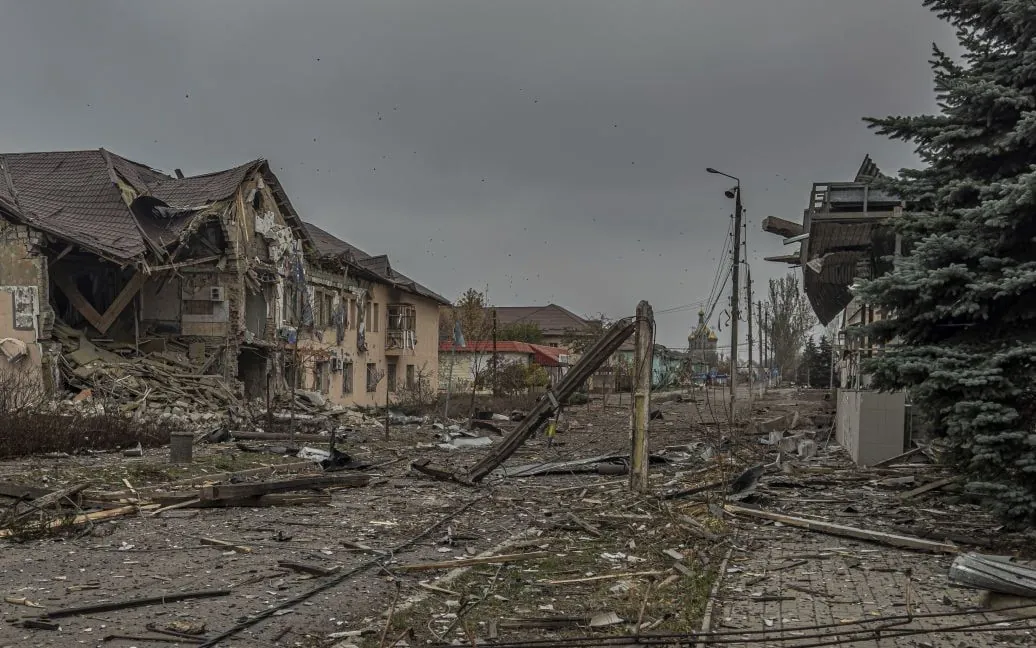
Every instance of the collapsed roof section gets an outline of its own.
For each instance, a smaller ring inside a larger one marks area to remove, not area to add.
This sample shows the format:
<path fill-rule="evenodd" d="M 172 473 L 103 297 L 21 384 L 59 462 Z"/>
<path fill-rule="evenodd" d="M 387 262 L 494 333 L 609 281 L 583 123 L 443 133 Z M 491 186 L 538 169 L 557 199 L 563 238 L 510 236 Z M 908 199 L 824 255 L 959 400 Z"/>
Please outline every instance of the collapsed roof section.
<path fill-rule="evenodd" d="M 272 192 L 284 217 L 297 237 L 312 249 L 312 239 L 266 160 L 258 159 L 231 169 L 190 177 L 171 176 L 102 149 L 88 150 L 0 154 L 0 211 L 21 222 L 122 264 L 143 264 L 151 257 L 161 257 L 166 249 L 180 240 L 180 235 L 195 218 L 220 203 L 232 199 L 245 180 L 258 172 Z"/>
<path fill-rule="evenodd" d="M 885 232 L 885 222 L 902 212 L 903 200 L 871 185 L 883 175 L 870 157 L 866 156 L 853 182 L 814 183 L 802 225 L 781 218 L 769 217 L 762 222 L 764 231 L 784 237 L 786 245 L 799 244 L 799 253 L 766 259 L 802 266 L 804 290 L 819 320 L 825 325 L 850 304 L 853 298 L 851 287 L 857 277 L 867 274 L 879 258 L 893 252 Z"/>

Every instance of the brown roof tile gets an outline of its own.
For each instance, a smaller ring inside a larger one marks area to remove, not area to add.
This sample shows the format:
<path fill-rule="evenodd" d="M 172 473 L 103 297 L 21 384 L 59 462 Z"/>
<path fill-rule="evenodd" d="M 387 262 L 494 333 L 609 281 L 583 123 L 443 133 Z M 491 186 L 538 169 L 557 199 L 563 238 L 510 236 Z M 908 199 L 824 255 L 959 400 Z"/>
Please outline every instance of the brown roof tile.
<path fill-rule="evenodd" d="M 103 150 L 4 154 L 0 156 L 6 182 L 6 193 L 12 197 L 19 216 L 35 226 L 120 258 L 129 258 L 143 254 L 146 248 L 143 237 L 113 178 Z"/>
<path fill-rule="evenodd" d="M 587 327 L 587 322 L 582 318 L 562 307 L 555 304 L 549 304 L 545 306 L 519 306 L 495 307 L 498 324 L 504 325 L 519 323 L 536 323 L 544 335 L 561 335 L 570 330 L 579 330 Z"/>
<path fill-rule="evenodd" d="M 372 256 L 360 249 L 336 237 L 325 230 L 307 222 L 305 226 L 314 243 L 320 256 L 337 256 L 346 255 L 347 259 L 356 265 L 377 275 L 386 281 L 412 293 L 420 295 L 446 305 L 450 304 L 449 300 L 403 274 L 391 268 L 387 255 Z"/>

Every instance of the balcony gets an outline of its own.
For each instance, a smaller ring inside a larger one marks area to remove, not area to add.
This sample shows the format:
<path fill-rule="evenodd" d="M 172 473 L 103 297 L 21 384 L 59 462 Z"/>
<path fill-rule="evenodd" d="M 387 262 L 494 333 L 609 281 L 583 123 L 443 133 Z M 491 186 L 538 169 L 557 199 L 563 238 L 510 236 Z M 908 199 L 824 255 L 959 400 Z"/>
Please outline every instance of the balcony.
<path fill-rule="evenodd" d="M 411 304 L 400 303 L 387 305 L 388 324 L 386 332 L 386 355 L 411 355 L 415 352 L 416 344 L 416 308 Z"/>

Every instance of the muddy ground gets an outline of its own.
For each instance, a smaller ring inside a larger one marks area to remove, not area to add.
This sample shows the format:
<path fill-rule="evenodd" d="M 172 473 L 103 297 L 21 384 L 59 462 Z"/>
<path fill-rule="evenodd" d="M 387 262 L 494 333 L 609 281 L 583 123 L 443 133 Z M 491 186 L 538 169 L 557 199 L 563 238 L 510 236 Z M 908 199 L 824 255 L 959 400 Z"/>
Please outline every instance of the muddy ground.
<path fill-rule="evenodd" d="M 353 432 L 343 445 L 354 457 L 372 464 L 370 486 L 333 491 L 330 505 L 171 510 L 154 517 L 149 511 L 79 529 L 74 535 L 5 543 L 0 551 L 5 624 L 0 627 L 0 646 L 97 646 L 198 645 L 198 639 L 161 643 L 129 637 L 156 636 L 149 628 L 203 629 L 211 639 L 256 614 L 278 607 L 277 613 L 221 642 L 221 646 L 378 646 L 480 641 L 626 633 L 639 626 L 644 632 L 687 632 L 699 629 L 720 566 L 733 547 L 748 551 L 767 525 L 725 517 L 717 488 L 669 501 L 661 495 L 732 477 L 744 466 L 773 459 L 773 449 L 758 442 L 762 434 L 729 429 L 720 402 L 698 399 L 660 404 L 662 418 L 652 421 L 651 451 L 666 461 L 652 466 L 650 496 L 629 493 L 624 475 L 572 474 L 490 479 L 478 488 L 434 480 L 411 471 L 410 462 L 424 458 L 455 470 L 475 463 L 484 449 L 445 451 L 437 447 L 443 432 L 429 425 L 394 426 L 387 440 L 380 429 Z M 36 457 L 0 465 L 0 481 L 56 488 L 88 478 L 99 488 L 140 488 L 197 475 L 299 462 L 268 453 L 243 451 L 232 443 L 195 446 L 195 462 L 186 468 L 167 465 L 168 449 L 149 450 L 140 459 L 114 454 L 53 458 Z M 893 516 L 887 524 L 921 525 L 935 514 L 906 515 L 889 507 L 896 490 L 878 484 L 883 475 L 854 473 L 843 454 L 823 451 L 789 484 L 760 487 L 755 504 L 787 507 L 879 525 L 878 515 Z M 553 448 L 539 435 L 526 443 L 507 465 L 571 460 L 628 449 L 629 419 L 628 401 L 571 407 Z M 224 590 L 227 595 L 61 618 L 59 630 L 19 628 L 11 621 L 73 606 L 198 590 Z M 825 441 L 825 403 L 817 396 L 778 391 L 757 403 L 752 417 L 761 422 L 783 412 L 800 411 L 800 429 Z M 474 557 L 491 550 L 495 554 L 534 554 L 537 558 L 462 569 L 412 570 L 414 564 Z M 997 528 L 979 506 L 956 498 L 950 505 L 967 508 L 975 527 Z M 288 561 L 337 571 L 329 576 L 311 575 L 280 564 Z M 936 492 L 909 509 L 940 508 L 932 499 L 958 496 Z M 202 544 L 202 537 L 233 543 L 239 550 Z M 1024 543 L 1025 537 L 1000 531 L 998 541 Z M 318 587 L 325 589 L 303 601 L 293 599 Z M 292 476 L 286 471 L 245 481 Z M 847 514 L 845 500 L 858 503 Z"/>

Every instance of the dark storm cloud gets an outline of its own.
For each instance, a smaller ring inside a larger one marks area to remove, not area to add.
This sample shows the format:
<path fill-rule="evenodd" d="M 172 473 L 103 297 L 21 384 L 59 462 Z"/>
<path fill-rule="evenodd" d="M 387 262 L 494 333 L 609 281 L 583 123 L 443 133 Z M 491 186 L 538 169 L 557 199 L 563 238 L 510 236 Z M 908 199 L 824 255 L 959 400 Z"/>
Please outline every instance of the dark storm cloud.
<path fill-rule="evenodd" d="M 440 0 L 344 2 L 4 2 L 0 33 L 0 136 L 4 151 L 104 147 L 151 165 L 200 173 L 260 156 L 269 158 L 302 215 L 375 253 L 388 252 L 397 267 L 451 297 L 472 286 L 489 286 L 492 300 L 504 305 L 555 301 L 581 313 L 629 314 L 639 299 L 649 299 L 657 310 L 698 301 L 708 295 L 731 210 L 724 179 L 703 173 L 712 165 L 743 178 L 750 223 L 748 241 L 757 286 L 781 269 L 762 263 L 761 256 L 784 253 L 780 243 L 759 231 L 757 222 L 768 213 L 799 219 L 812 181 L 849 179 L 866 152 L 888 171 L 913 163 L 909 148 L 871 136 L 859 117 L 930 110 L 933 105 L 927 59 L 932 40 L 951 46 L 952 34 L 914 0 L 754 0 L 449 2 Z M 661 342 L 680 345 L 697 307 L 658 316 Z"/>

